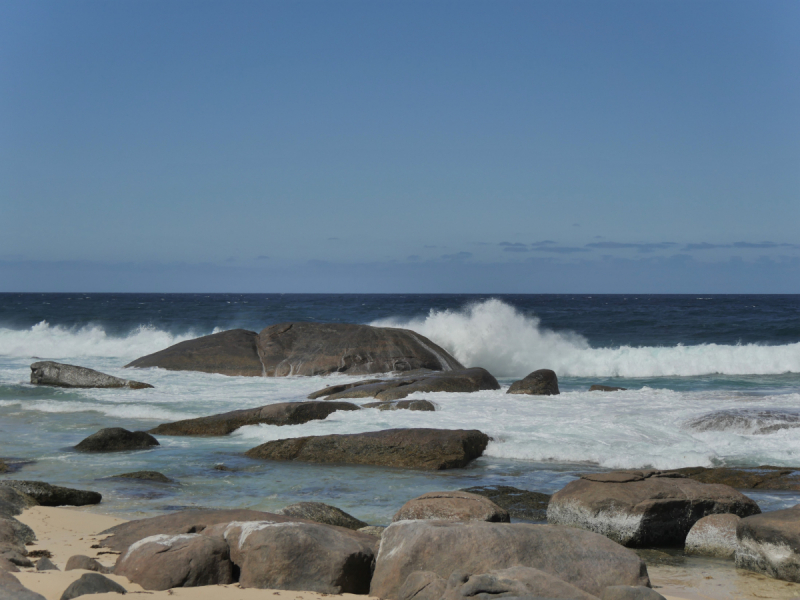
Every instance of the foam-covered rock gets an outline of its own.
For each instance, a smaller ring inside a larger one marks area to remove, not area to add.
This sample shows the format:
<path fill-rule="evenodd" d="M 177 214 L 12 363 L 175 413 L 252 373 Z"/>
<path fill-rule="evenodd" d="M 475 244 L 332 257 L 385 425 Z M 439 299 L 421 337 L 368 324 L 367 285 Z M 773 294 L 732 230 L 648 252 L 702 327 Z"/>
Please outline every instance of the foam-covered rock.
<path fill-rule="evenodd" d="M 123 388 L 136 389 L 153 388 L 150 384 L 114 377 L 88 368 L 49 361 L 35 362 L 31 366 L 31 384 L 73 388 Z"/>
<path fill-rule="evenodd" d="M 738 515 L 730 514 L 714 514 L 703 518 L 696 522 L 687 535 L 685 543 L 685 553 L 691 554 L 733 559 L 738 544 L 736 536 L 736 528 L 741 519 Z"/>
<path fill-rule="evenodd" d="M 756 571 L 777 579 L 800 583 L 800 504 L 791 508 L 755 515 L 741 519 L 737 526 L 737 538 L 738 544 L 735 555 L 736 567 Z"/>

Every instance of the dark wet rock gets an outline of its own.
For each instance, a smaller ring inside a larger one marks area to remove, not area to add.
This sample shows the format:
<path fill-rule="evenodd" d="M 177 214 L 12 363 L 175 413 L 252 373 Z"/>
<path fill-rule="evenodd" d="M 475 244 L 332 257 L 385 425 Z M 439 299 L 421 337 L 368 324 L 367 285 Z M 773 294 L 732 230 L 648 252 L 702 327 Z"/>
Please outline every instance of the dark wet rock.
<path fill-rule="evenodd" d="M 122 523 L 103 532 L 107 537 L 101 541 L 100 545 L 114 551 L 125 553 L 129 546 L 142 539 L 156 535 L 174 535 L 203 532 L 207 527 L 222 523 L 229 523 L 235 521 L 257 521 L 292 522 L 298 519 L 264 512 L 244 509 L 224 510 L 205 509 L 207 510 L 187 510 L 159 516 Z"/>
<path fill-rule="evenodd" d="M 431 412 L 436 410 L 435 405 L 430 401 L 423 399 L 419 399 L 417 400 L 404 400 L 396 401 L 376 402 L 368 403 L 363 405 L 364 408 L 376 408 L 379 410 L 400 410 L 423 411 L 427 411 Z"/>
<path fill-rule="evenodd" d="M 560 392 L 558 386 L 558 380 L 554 371 L 547 369 L 541 369 L 531 373 L 521 380 L 512 383 L 507 392 L 511 394 L 545 395 L 558 395 Z"/>
<path fill-rule="evenodd" d="M 0 518 L 7 518 L 16 516 L 22 513 L 25 509 L 39 504 L 33 497 L 14 487 L 3 484 L 10 480 L 0 481 Z"/>
<path fill-rule="evenodd" d="M 476 458 L 481 456 L 489 440 L 488 435 L 476 430 L 404 429 L 391 429 L 375 432 L 304 437 L 272 441 L 256 447 L 246 452 L 247 457 L 268 460 L 295 460 L 304 462 L 364 464 L 393 467 L 433 470 L 438 470 L 463 467 Z"/>
<path fill-rule="evenodd" d="M 214 465 L 213 469 L 218 471 L 229 472 L 236 472 L 238 469 L 226 466 L 228 465 L 221 464 L 216 464 L 218 465 Z"/>
<path fill-rule="evenodd" d="M 359 520 L 338 508 L 333 506 L 318 502 L 297 502 L 275 512 L 277 514 L 300 519 L 357 530 L 367 526 L 367 523 Z"/>
<path fill-rule="evenodd" d="M 334 412 L 360 410 L 359 406 L 346 402 L 308 401 L 310 402 L 290 402 L 274 404 L 251 409 L 240 410 L 209 416 L 163 424 L 151 430 L 151 434 L 172 435 L 205 436 L 226 435 L 243 426 L 261 424 L 277 425 L 281 426 L 302 424 L 314 420 L 323 420 Z"/>
<path fill-rule="evenodd" d="M 446 491 L 444 492 L 430 492 L 410 500 L 403 505 L 393 517 L 393 521 L 424 519 L 429 519 L 451 521 L 480 521 L 504 523 L 510 522 L 509 513 L 484 496 L 461 491 Z"/>
<path fill-rule="evenodd" d="M 753 468 L 740 468 L 718 467 L 711 468 L 697 467 L 691 467 L 667 471 L 663 473 L 674 473 L 704 483 L 724 484 L 739 489 L 777 490 L 788 491 L 800 491 L 800 469 L 765 465 Z"/>
<path fill-rule="evenodd" d="M 494 503 L 507 511 L 512 518 L 530 521 L 545 521 L 547 517 L 547 506 L 551 498 L 549 494 L 519 489 L 509 486 L 477 486 L 463 489 L 463 491 L 484 496 L 488 498 Z"/>
<path fill-rule="evenodd" d="M 153 471 L 139 471 L 135 472 L 127 473 L 112 476 L 115 478 L 120 478 L 161 483 L 173 483 L 173 480 L 159 472 Z"/>
<path fill-rule="evenodd" d="M 650 585 L 646 567 L 635 553 L 599 535 L 579 529 L 547 525 L 490 523 L 475 521 L 464 523 L 420 520 L 395 522 L 384 531 L 369 594 L 384 599 L 396 600 L 407 578 L 416 571 L 429 571 L 447 580 L 455 572 L 484 573 L 516 566 L 538 569 L 565 581 L 589 594 L 597 595 L 609 585 Z"/>
<path fill-rule="evenodd" d="M 760 514 L 741 519 L 737 526 L 737 536 L 738 544 L 735 555 L 736 567 L 758 572 L 777 579 L 800 583 L 800 504 L 791 508 Z"/>
<path fill-rule="evenodd" d="M 627 388 L 620 387 L 608 386 L 597 384 L 593 384 L 589 389 L 589 391 L 599 391 L 606 392 L 623 391 L 627 391 Z"/>
<path fill-rule="evenodd" d="M 666 598 L 651 588 L 642 586 L 610 586 L 605 589 L 600 597 L 600 600 L 666 600 Z"/>
<path fill-rule="evenodd" d="M 178 587 L 194 587 L 208 585 L 223 585 L 235 582 L 233 564 L 230 559 L 230 552 L 227 542 L 221 537 L 212 537 L 195 533 L 174 535 L 157 535 L 140 540 L 128 548 L 127 552 L 120 557 L 115 568 L 115 574 L 126 577 L 132 582 L 140 585 L 146 590 L 165 590 Z"/>
<path fill-rule="evenodd" d="M 42 506 L 80 506 L 97 504 L 101 502 L 102 496 L 99 492 L 62 487 L 38 481 L 0 480 L 0 487 L 10 487 L 31 497 Z"/>
<path fill-rule="evenodd" d="M 380 538 L 387 527 L 381 526 L 366 526 L 358 529 L 357 531 L 365 534 L 374 536 Z"/>
<path fill-rule="evenodd" d="M 156 367 L 168 370 L 195 371 L 233 376 L 264 376 L 263 366 L 259 358 L 256 343 L 258 335 L 254 332 L 241 329 L 235 329 L 181 342 L 158 352 L 137 359 L 124 366 L 141 368 Z"/>
<path fill-rule="evenodd" d="M 487 573 L 473 574 L 454 572 L 449 578 L 441 600 L 472 600 L 476 597 L 480 598 L 517 597 L 580 600 L 597 600 L 597 597 L 582 590 L 553 575 L 535 568 L 519 566 L 514 566 L 509 568 L 494 570 Z"/>
<path fill-rule="evenodd" d="M 0 600 L 46 600 L 45 597 L 28 589 L 20 583 L 18 579 L 9 572 L 0 567 Z"/>
<path fill-rule="evenodd" d="M 0 460 L 0 474 L 9 474 L 17 472 L 27 465 L 34 463 L 36 461 L 14 458 L 5 458 Z"/>
<path fill-rule="evenodd" d="M 700 519 L 711 514 L 730 513 L 744 517 L 761 512 L 756 503 L 731 487 L 717 484 L 704 484 L 672 474 L 663 474 L 657 470 L 641 471 L 635 470 L 586 475 L 570 483 L 552 497 L 548 507 L 547 515 L 549 523 L 582 528 L 602 534 L 623 545 L 631 547 L 658 547 L 683 546 L 689 530 Z"/>
<path fill-rule="evenodd" d="M 105 566 L 95 559 L 84 555 L 73 555 L 68 560 L 65 567 L 65 571 L 76 570 L 84 570 L 107 574 L 114 572 L 114 568 Z"/>
<path fill-rule="evenodd" d="M 231 523 L 226 529 L 225 536 L 231 548 L 231 556 L 240 569 L 240 585 L 245 588 L 300 590 L 334 594 L 347 593 L 364 594 L 368 593 L 378 542 L 378 538 L 342 528 L 307 522 L 277 523 L 270 520 L 263 522 Z"/>
<path fill-rule="evenodd" d="M 63 593 L 60 600 L 71 600 L 80 596 L 104 593 L 111 593 L 126 594 L 125 588 L 112 580 L 98 573 L 86 573 L 70 585 Z"/>
<path fill-rule="evenodd" d="M 351 398 L 362 398 L 373 397 L 381 401 L 392 401 L 401 399 L 415 392 L 430 393 L 439 392 L 468 393 L 484 390 L 492 390 L 501 389 L 496 379 L 484 368 L 471 368 L 444 372 L 424 371 L 417 374 L 407 374 L 402 376 L 379 381 L 372 380 L 350 384 L 344 389 L 336 385 L 313 393 L 307 397 L 314 399 L 323 397 L 327 400 L 337 400 Z"/>
<path fill-rule="evenodd" d="M 37 571 L 59 570 L 57 566 L 47 557 L 43 557 L 37 561 L 35 567 Z"/>
<path fill-rule="evenodd" d="M 123 388 L 136 389 L 153 388 L 150 384 L 114 377 L 94 370 L 82 367 L 48 361 L 32 363 L 31 368 L 31 384 L 73 388 Z"/>
<path fill-rule="evenodd" d="M 4 459 L 0 459 L 0 474 L 4 474 L 10 472 L 11 469 Z"/>
<path fill-rule="evenodd" d="M 792 429 L 800 427 L 800 412 L 791 410 L 742 408 L 744 409 L 728 409 L 712 412 L 692 420 L 685 425 L 689 428 L 700 432 L 711 431 L 728 431 L 733 430 L 748 434 L 766 435 L 787 429 Z"/>
<path fill-rule="evenodd" d="M 86 438 L 74 447 L 76 450 L 82 452 L 111 452 L 149 449 L 160 444 L 151 434 L 141 431 L 132 432 L 122 428 L 116 427 L 102 429 Z"/>

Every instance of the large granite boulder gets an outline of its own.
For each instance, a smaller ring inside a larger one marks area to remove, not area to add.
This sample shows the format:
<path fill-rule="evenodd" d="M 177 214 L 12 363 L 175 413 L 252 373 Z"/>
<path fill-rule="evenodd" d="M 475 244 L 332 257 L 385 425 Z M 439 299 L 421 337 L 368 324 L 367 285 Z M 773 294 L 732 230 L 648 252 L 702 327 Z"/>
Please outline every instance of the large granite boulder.
<path fill-rule="evenodd" d="M 436 410 L 435 405 L 430 401 L 423 399 L 418 399 L 416 400 L 382 401 L 363 404 L 363 408 L 376 408 L 382 411 L 406 410 L 417 411 L 425 411 L 432 412 Z"/>
<path fill-rule="evenodd" d="M 656 547 L 683 546 L 689 530 L 700 519 L 710 514 L 729 513 L 744 517 L 759 513 L 760 509 L 754 501 L 728 486 L 716 484 L 704 484 L 672 474 L 666 476 L 657 470 L 644 470 L 585 475 L 570 483 L 552 497 L 547 512 L 548 523 L 583 528 L 605 535 L 623 545 L 631 547 Z"/>
<path fill-rule="evenodd" d="M 424 370 L 385 380 L 371 380 L 331 386 L 308 395 L 309 400 L 325 397 L 326 400 L 337 400 L 351 398 L 362 398 L 373 397 L 381 401 L 392 401 L 401 399 L 415 392 L 431 393 L 442 392 L 468 393 L 484 390 L 493 390 L 500 389 L 498 382 L 489 372 L 482 368 L 478 367 L 440 372 Z"/>
<path fill-rule="evenodd" d="M 153 388 L 150 384 L 114 377 L 88 368 L 49 361 L 35 362 L 30 366 L 31 370 L 30 380 L 32 384 L 74 388 L 125 388 L 134 389 Z"/>
<path fill-rule="evenodd" d="M 593 595 L 599 595 L 602 590 L 611 585 L 650 585 L 645 563 L 633 552 L 600 535 L 577 529 L 546 525 L 490 523 L 475 521 L 460 523 L 440 521 L 419 520 L 394 522 L 383 533 L 369 595 L 391 600 L 399 600 L 400 591 L 409 575 L 417 571 L 429 571 L 446 580 L 456 572 L 481 574 L 512 567 L 529 567 L 543 571 Z"/>
<path fill-rule="evenodd" d="M 101 502 L 102 496 L 99 492 L 62 487 L 38 481 L 5 480 L 0 482 L 0 488 L 5 487 L 11 488 L 32 498 L 39 504 L 43 506 L 81 506 L 97 504 Z"/>
<path fill-rule="evenodd" d="M 430 492 L 406 502 L 393 517 L 393 521 L 424 519 L 429 519 L 451 521 L 463 521 L 510 522 L 509 514 L 486 497 L 462 491 L 446 491 L 444 492 Z"/>
<path fill-rule="evenodd" d="M 368 592 L 373 569 L 378 541 L 376 537 L 341 528 L 314 523 L 277 523 L 271 520 L 256 522 L 234 522 L 225 527 L 224 536 L 231 548 L 231 557 L 240 569 L 240 585 L 245 588 L 300 590 L 334 594 L 349 593 L 364 594 Z"/>
<path fill-rule="evenodd" d="M 124 576 L 148 590 L 165 590 L 177 587 L 192 587 L 233 583 L 235 578 L 228 545 L 222 537 L 212 537 L 195 533 L 175 535 L 156 535 L 142 539 L 131 545 L 118 561 L 114 571 L 116 575 Z"/>
<path fill-rule="evenodd" d="M 28 589 L 20 583 L 18 579 L 9 572 L 0 567 L 0 600 L 46 600 L 45 597 Z"/>
<path fill-rule="evenodd" d="M 687 535 L 685 543 L 685 553 L 690 554 L 733 559 L 738 545 L 736 531 L 738 524 L 741 519 L 738 515 L 730 514 L 714 514 L 703 518 L 696 522 Z"/>
<path fill-rule="evenodd" d="M 777 579 L 800 583 L 800 504 L 791 508 L 755 515 L 742 519 L 737 526 L 737 535 L 738 545 L 735 555 L 736 567 L 756 571 Z"/>
<path fill-rule="evenodd" d="M 298 502 L 285 507 L 277 511 L 276 514 L 315 522 L 334 526 L 343 527 L 347 529 L 358 530 L 368 526 L 368 524 L 352 516 L 338 508 L 330 505 L 319 502 Z"/>
<path fill-rule="evenodd" d="M 546 395 L 559 395 L 558 380 L 555 372 L 548 369 L 541 369 L 531 373 L 521 380 L 512 383 L 507 392 L 509 394 Z"/>
<path fill-rule="evenodd" d="M 551 574 L 531 567 L 515 566 L 504 569 L 497 569 L 487 573 L 473 574 L 454 572 L 447 581 L 441 600 L 474 600 L 474 598 L 523 597 L 574 600 L 598 600 L 596 596 L 588 593 Z"/>
<path fill-rule="evenodd" d="M 463 467 L 476 458 L 480 457 L 488 444 L 488 435 L 476 430 L 402 429 L 391 429 L 382 431 L 354 434 L 338 434 L 295 438 L 271 441 L 246 451 L 248 457 L 269 460 L 295 460 L 304 462 L 361 464 L 431 470 L 438 470 Z"/>
<path fill-rule="evenodd" d="M 71 600 L 78 597 L 96 594 L 108 593 L 127 594 L 124 587 L 110 579 L 97 573 L 86 573 L 71 584 L 63 593 L 59 600 Z"/>
<path fill-rule="evenodd" d="M 258 334 L 244 330 L 233 330 L 186 341 L 129 363 L 126 367 L 158 367 L 173 370 L 187 370 L 234 375 L 262 376 L 319 375 L 338 373 L 357 375 L 419 369 L 450 370 L 464 368 L 444 350 L 423 336 L 409 330 L 349 324 L 330 324 L 297 322 L 277 324 L 266 328 Z"/>
<path fill-rule="evenodd" d="M 713 467 L 714 468 L 692 467 L 663 471 L 665 473 L 674 473 L 704 483 L 714 483 L 727 485 L 739 489 L 777 490 L 788 491 L 800 491 L 800 469 L 765 465 L 751 468 Z"/>
<path fill-rule="evenodd" d="M 462 491 L 485 496 L 495 504 L 506 510 L 512 518 L 527 521 L 546 521 L 547 515 L 547 507 L 552 495 L 506 486 L 491 485 L 487 486 L 476 486 L 463 489 Z"/>
<path fill-rule="evenodd" d="M 238 410 L 210 416 L 162 424 L 148 432 L 152 434 L 196 436 L 215 436 L 226 435 L 243 426 L 261 424 L 277 425 L 281 426 L 301 424 L 314 420 L 323 420 L 334 412 L 360 410 L 359 406 L 346 402 L 308 401 L 310 402 L 287 402 L 268 405 L 257 408 Z"/>
<path fill-rule="evenodd" d="M 80 452 L 112 452 L 150 449 L 159 445 L 158 441 L 147 432 L 137 431 L 132 432 L 122 428 L 116 427 L 102 429 L 86 438 L 76 445 L 75 449 Z"/>

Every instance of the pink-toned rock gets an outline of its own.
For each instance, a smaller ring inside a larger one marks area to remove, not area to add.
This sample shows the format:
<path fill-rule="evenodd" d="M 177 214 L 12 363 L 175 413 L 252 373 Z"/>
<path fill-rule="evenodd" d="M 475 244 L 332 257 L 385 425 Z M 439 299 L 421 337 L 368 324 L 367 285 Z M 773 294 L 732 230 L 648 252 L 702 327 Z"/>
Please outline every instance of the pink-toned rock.
<path fill-rule="evenodd" d="M 467 521 L 510 522 L 509 513 L 484 496 L 462 491 L 446 491 L 444 492 L 430 492 L 408 501 L 393 517 L 393 521 L 427 519 L 454 521 Z"/>
<path fill-rule="evenodd" d="M 699 519 L 688 533 L 685 544 L 685 553 L 733 559 L 737 548 L 736 529 L 741 519 L 738 515 L 730 514 L 715 514 Z"/>

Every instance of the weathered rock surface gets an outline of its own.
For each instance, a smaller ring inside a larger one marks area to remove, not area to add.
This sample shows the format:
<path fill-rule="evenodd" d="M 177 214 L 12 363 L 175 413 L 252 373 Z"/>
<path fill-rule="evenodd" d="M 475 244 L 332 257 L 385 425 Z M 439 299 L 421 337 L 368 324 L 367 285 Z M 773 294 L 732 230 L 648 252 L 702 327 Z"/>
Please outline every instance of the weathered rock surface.
<path fill-rule="evenodd" d="M 800 491 L 800 469 L 765 465 L 754 468 L 740 468 L 718 467 L 711 468 L 693 467 L 664 471 L 668 474 L 673 473 L 704 483 L 713 483 L 724 484 L 739 489 L 750 489 L 796 491 Z"/>
<path fill-rule="evenodd" d="M 125 366 L 132 367 L 158 367 L 173 370 L 187 370 L 234 375 L 262 376 L 321 375 L 338 372 L 355 375 L 419 369 L 448 370 L 463 368 L 452 356 L 425 337 L 409 330 L 346 324 L 328 324 L 298 322 L 277 324 L 266 328 L 258 334 L 244 330 L 233 330 L 182 342 L 159 352 L 138 359 Z"/>
<path fill-rule="evenodd" d="M 777 579 L 795 582 L 800 582 L 800 504 L 791 508 L 755 515 L 742 519 L 737 526 L 737 535 L 738 545 L 735 556 L 736 567 L 756 571 Z"/>
<path fill-rule="evenodd" d="M 97 573 L 87 573 L 82 575 L 79 579 L 73 582 L 63 593 L 60 600 L 71 600 L 80 596 L 104 593 L 111 593 L 126 594 L 125 588 L 112 580 Z"/>
<path fill-rule="evenodd" d="M 440 600 L 465 600 L 475 598 L 519 597 L 580 600 L 597 600 L 596 596 L 590 594 L 546 572 L 531 567 L 515 566 L 510 568 L 495 570 L 480 574 L 469 574 L 455 571 L 447 581 L 445 591 Z"/>
<path fill-rule="evenodd" d="M 730 513 L 744 517 L 761 512 L 756 503 L 731 487 L 717 484 L 704 484 L 672 474 L 665 475 L 659 471 L 618 471 L 609 473 L 585 475 L 570 483 L 552 497 L 547 510 L 548 523 L 582 528 L 602 534 L 623 545 L 631 547 L 651 547 L 682 546 L 691 527 L 700 519 L 711 514 Z"/>
<path fill-rule="evenodd" d="M 224 536 L 231 548 L 231 557 L 240 568 L 240 586 L 247 588 L 302 590 L 336 594 L 343 593 L 363 594 L 368 593 L 378 541 L 376 537 L 341 528 L 308 522 L 280 523 L 269 520 L 258 522 L 231 522 L 225 529 Z"/>
<path fill-rule="evenodd" d="M 139 471 L 135 472 L 120 474 L 112 476 L 115 478 L 131 479 L 135 480 L 146 481 L 161 483 L 173 483 L 173 480 L 159 472 L 153 471 Z"/>
<path fill-rule="evenodd" d="M 24 549 L 25 545 L 36 540 L 36 535 L 30 527 L 14 518 L 11 517 L 7 518 L 0 518 L 0 547 L 12 546 Z"/>
<path fill-rule="evenodd" d="M 34 498 L 14 487 L 3 484 L 10 480 L 0 481 L 0 518 L 7 518 L 16 516 L 22 513 L 25 509 L 39 504 Z"/>
<path fill-rule="evenodd" d="M 507 392 L 511 394 L 545 395 L 559 395 L 559 390 L 557 377 L 554 371 L 547 369 L 541 369 L 531 373 L 521 380 L 512 383 Z"/>
<path fill-rule="evenodd" d="M 318 502 L 298 502 L 278 510 L 275 514 L 311 521 L 324 524 L 342 527 L 347 529 L 358 530 L 362 528 L 367 527 L 367 523 L 359 520 L 338 508 L 333 506 Z"/>
<path fill-rule="evenodd" d="M 146 432 L 140 431 L 131 432 L 123 428 L 116 427 L 102 429 L 86 438 L 74 447 L 76 450 L 82 452 L 111 452 L 149 449 L 159 445 L 158 441 L 152 436 Z"/>
<path fill-rule="evenodd" d="M 37 561 L 35 567 L 37 571 L 41 571 L 54 570 L 59 571 L 58 567 L 47 557 L 43 557 Z"/>
<path fill-rule="evenodd" d="M 177 587 L 191 587 L 234 583 L 235 579 L 228 545 L 222 537 L 212 537 L 195 533 L 175 535 L 156 535 L 139 540 L 128 548 L 127 552 L 120 557 L 115 568 L 115 574 L 127 577 L 131 582 L 136 583 L 148 590 L 165 590 Z"/>
<path fill-rule="evenodd" d="M 362 408 L 376 408 L 379 410 L 400 410 L 423 411 L 427 411 L 431 412 L 436 410 L 435 405 L 430 401 L 423 399 L 416 400 L 403 400 L 395 401 L 375 402 L 364 404 Z"/>
<path fill-rule="evenodd" d="M 623 391 L 627 391 L 627 388 L 620 387 L 608 386 L 597 384 L 593 384 L 595 385 L 590 386 L 589 391 L 599 391 L 606 392 Z"/>
<path fill-rule="evenodd" d="M 44 482 L 35 481 L 5 480 L 0 482 L 0 491 L 4 487 L 12 488 L 32 498 L 39 504 L 43 506 L 81 506 L 101 503 L 102 495 L 97 492 L 63 487 L 49 484 Z"/>
<path fill-rule="evenodd" d="M 420 392 L 428 393 L 443 392 L 469 393 L 484 390 L 493 390 L 500 389 L 498 382 L 489 372 L 482 368 L 462 369 L 442 372 L 423 370 L 384 380 L 372 380 L 332 386 L 310 394 L 309 399 L 325 398 L 327 400 L 337 400 L 351 398 L 362 398 L 373 397 L 381 401 L 392 401 L 401 399 L 413 393 Z"/>
<path fill-rule="evenodd" d="M 92 571 L 105 574 L 112 573 L 114 569 L 103 565 L 95 559 L 84 555 L 73 555 L 68 560 L 65 567 L 65 571 L 74 570 L 78 569 Z"/>
<path fill-rule="evenodd" d="M 461 491 L 446 491 L 444 492 L 430 492 L 406 502 L 393 517 L 393 521 L 424 519 L 429 519 L 451 521 L 471 521 L 500 522 L 507 523 L 511 521 L 508 512 L 484 496 Z"/>
<path fill-rule="evenodd" d="M 356 530 L 361 533 L 374 536 L 380 538 L 382 537 L 383 531 L 387 528 L 383 526 L 366 526 Z"/>
<path fill-rule="evenodd" d="M 150 384 L 114 377 L 94 370 L 82 367 L 48 361 L 32 363 L 31 368 L 31 384 L 76 388 L 127 388 L 134 389 L 153 388 Z"/>
<path fill-rule="evenodd" d="M 463 489 L 463 491 L 484 496 L 488 498 L 497 505 L 506 510 L 512 518 L 529 521 L 547 521 L 547 507 L 551 497 L 549 494 L 519 489 L 509 486 L 476 486 Z"/>
<path fill-rule="evenodd" d="M 687 535 L 685 543 L 685 550 L 687 554 L 691 554 L 733 559 L 737 546 L 736 529 L 741 518 L 733 514 L 714 514 L 703 518 L 696 522 Z"/>
<path fill-rule="evenodd" d="M 211 436 L 226 435 L 243 426 L 259 424 L 280 425 L 293 425 L 305 423 L 314 420 L 323 420 L 336 411 L 347 411 L 360 410 L 359 406 L 346 402 L 308 401 L 310 402 L 290 402 L 274 404 L 251 409 L 240 410 L 209 416 L 163 424 L 153 429 L 148 433 L 166 435 Z"/>
<path fill-rule="evenodd" d="M 610 586 L 605 589 L 601 595 L 600 600 L 666 600 L 666 598 L 657 592 L 650 588 L 641 586 Z"/>
<path fill-rule="evenodd" d="M 650 585 L 644 562 L 633 552 L 599 535 L 578 529 L 544 525 L 520 524 L 499 524 L 474 521 L 466 523 L 421 520 L 395 522 L 383 534 L 369 595 L 392 600 L 400 599 L 400 589 L 414 571 L 429 571 L 447 580 L 454 572 L 485 573 L 515 566 L 535 568 L 554 576 L 590 594 L 598 595 L 609 585 Z"/>
<path fill-rule="evenodd" d="M 395 600 L 440 600 L 445 593 L 447 581 L 435 573 L 430 571 L 413 571 L 406 579 L 398 591 Z"/>
<path fill-rule="evenodd" d="M 270 460 L 295 460 L 304 462 L 365 464 L 394 467 L 435 470 L 463 467 L 483 454 L 489 439 L 487 435 L 476 430 L 404 429 L 390 429 L 381 431 L 356 434 L 313 436 L 271 441 L 256 447 L 246 452 L 247 457 Z"/>
<path fill-rule="evenodd" d="M 9 572 L 0 568 L 0 600 L 46 600 L 45 597 L 28 589 L 21 584 L 18 579 Z"/>

